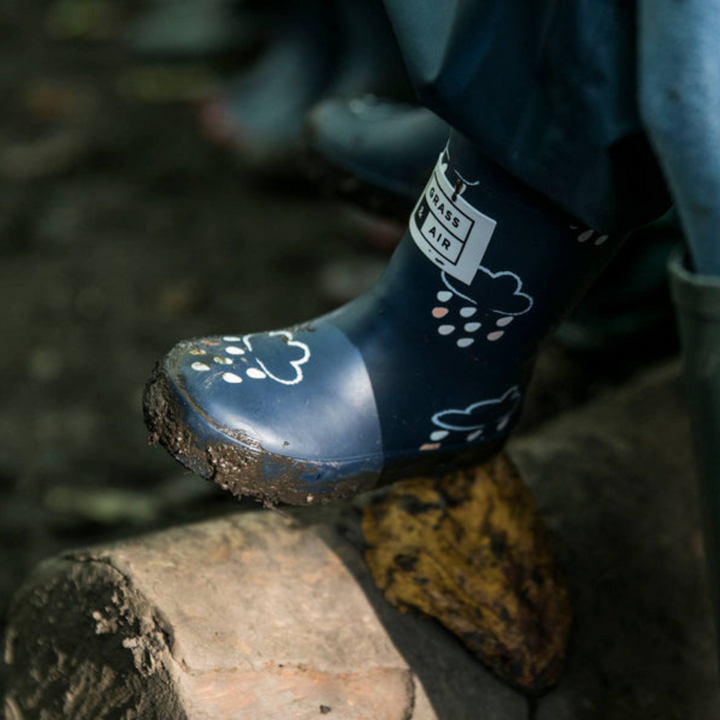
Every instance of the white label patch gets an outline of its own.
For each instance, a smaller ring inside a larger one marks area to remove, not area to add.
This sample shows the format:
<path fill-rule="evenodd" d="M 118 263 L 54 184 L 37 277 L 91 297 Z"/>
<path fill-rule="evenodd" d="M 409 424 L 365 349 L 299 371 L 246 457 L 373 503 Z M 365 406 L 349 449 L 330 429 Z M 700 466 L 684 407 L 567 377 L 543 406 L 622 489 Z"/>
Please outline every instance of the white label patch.
<path fill-rule="evenodd" d="M 409 226 L 410 232 L 419 249 L 438 267 L 469 286 L 472 282 L 485 253 L 497 224 L 495 220 L 483 214 L 473 207 L 460 196 L 445 175 L 441 154 L 426 188 L 411 216 Z"/>

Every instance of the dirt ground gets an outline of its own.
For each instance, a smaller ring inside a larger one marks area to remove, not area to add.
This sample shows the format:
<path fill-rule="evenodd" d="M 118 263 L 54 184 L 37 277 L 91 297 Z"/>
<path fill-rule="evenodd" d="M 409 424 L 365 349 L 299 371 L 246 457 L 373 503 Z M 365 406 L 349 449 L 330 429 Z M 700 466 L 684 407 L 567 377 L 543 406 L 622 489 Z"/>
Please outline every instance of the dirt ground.
<path fill-rule="evenodd" d="M 197 109 L 191 102 L 154 101 L 142 85 L 155 81 L 127 63 L 119 43 L 131 4 L 91 3 L 101 15 L 86 29 L 73 26 L 73 3 L 17 0 L 0 4 L 0 93 L 4 110 L 0 119 L 0 319 L 0 439 L 0 612 L 24 575 L 41 558 L 69 546 L 105 540 L 187 518 L 236 509 L 237 503 L 216 493 L 213 486 L 187 474 L 160 449 L 149 447 L 141 413 L 142 389 L 156 359 L 180 339 L 202 334 L 264 329 L 305 319 L 329 308 L 316 289 L 322 266 L 353 252 L 357 242 L 334 206 L 302 187 L 292 191 L 255 186 L 232 155 L 212 147 L 198 132 Z"/>
<path fill-rule="evenodd" d="M 248 332 L 305 320 L 331 307 L 321 279 L 333 263 L 373 255 L 361 232 L 335 202 L 321 199 L 307 183 L 291 188 L 256 181 L 238 158 L 209 144 L 198 131 L 196 98 L 212 71 L 196 67 L 189 76 L 176 68 L 160 76 L 133 66 L 122 52 L 121 36 L 138 3 L 104 0 L 5 0 L 0 8 L 0 309 L 0 617 L 21 580 L 39 560 L 67 547 L 105 541 L 178 522 L 236 510 L 238 503 L 186 472 L 159 449 L 148 446 L 141 410 L 142 389 L 156 359 L 180 339 L 203 334 Z M 603 386 L 592 372 L 553 347 L 545 353 L 540 374 L 557 382 L 546 382 L 532 421 L 583 399 Z"/>

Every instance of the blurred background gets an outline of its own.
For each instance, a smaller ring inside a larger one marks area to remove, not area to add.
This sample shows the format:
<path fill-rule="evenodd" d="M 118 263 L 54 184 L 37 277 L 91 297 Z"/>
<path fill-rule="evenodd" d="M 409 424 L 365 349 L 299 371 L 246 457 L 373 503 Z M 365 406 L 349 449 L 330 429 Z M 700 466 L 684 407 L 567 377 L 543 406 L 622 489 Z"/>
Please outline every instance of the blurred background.
<path fill-rule="evenodd" d="M 218 72 L 208 63 L 142 64 L 129 59 L 125 41 L 128 26 L 144 9 L 143 4 L 108 0 L 4 0 L 0 5 L 0 406 L 0 618 L 21 578 L 42 558 L 69 546 L 107 540 L 184 520 L 237 509 L 237 503 L 186 472 L 159 448 L 149 448 L 141 410 L 142 389 L 155 361 L 180 339 L 203 334 L 259 330 L 307 319 L 331 307 L 317 285 L 325 267 L 366 250 L 365 243 L 336 207 L 299 182 L 294 186 L 249 177 L 239 157 L 206 141 L 199 129 L 197 102 L 214 89 Z"/>
<path fill-rule="evenodd" d="M 0 410 L 0 618 L 4 618 L 11 595 L 36 563 L 64 548 L 110 540 L 172 524 L 239 510 L 238 502 L 185 471 L 158 448 L 149 447 L 141 410 L 142 389 L 155 361 L 179 340 L 199 335 L 251 332 L 306 320 L 357 294 L 376 277 L 399 231 L 397 221 L 363 216 L 320 194 L 313 183 L 281 157 L 241 152 L 215 100 L 263 52 L 264 34 L 237 27 L 231 41 L 215 35 L 213 52 L 193 44 L 181 59 L 168 49 L 163 27 L 143 30 L 137 23 L 169 0 L 3 0 L 0 4 Z M 655 278 L 664 276 L 662 250 L 641 290 L 649 295 L 655 343 L 642 343 L 641 358 L 607 358 L 586 335 L 587 324 L 566 325 L 564 341 L 551 340 L 543 352 L 524 422 L 525 429 L 619 381 L 647 361 L 674 350 L 674 329 Z M 618 316 L 607 296 L 588 311 L 597 326 Z M 329 29 L 313 29 L 310 46 L 327 44 Z M 625 332 L 634 332 L 637 314 L 626 320 Z M 307 19 L 322 3 L 307 3 Z M 188 29 L 183 20 L 168 35 Z M 287 57 L 278 67 L 297 67 Z M 298 122 L 286 124 L 300 134 Z"/>

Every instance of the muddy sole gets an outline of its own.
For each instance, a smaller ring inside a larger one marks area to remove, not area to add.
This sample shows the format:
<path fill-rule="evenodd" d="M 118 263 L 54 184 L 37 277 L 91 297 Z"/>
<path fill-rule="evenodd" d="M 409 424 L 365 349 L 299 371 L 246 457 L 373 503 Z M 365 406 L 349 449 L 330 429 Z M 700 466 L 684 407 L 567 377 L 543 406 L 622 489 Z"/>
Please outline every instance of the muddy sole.
<path fill-rule="evenodd" d="M 484 462 L 496 455 L 504 447 L 505 437 L 482 445 L 431 453 L 407 454 L 387 457 L 383 471 L 365 470 L 355 462 L 350 473 L 341 474 L 343 463 L 305 461 L 278 455 L 266 450 L 250 437 L 231 429 L 218 427 L 178 388 L 162 365 L 158 362 L 146 386 L 144 400 L 145 421 L 150 433 L 150 442 L 160 444 L 168 453 L 189 470 L 215 483 L 239 498 L 252 497 L 268 505 L 283 503 L 291 505 L 323 504 L 340 500 L 398 481 L 416 477 L 441 477 L 454 471 Z M 322 477 L 332 478 L 324 483 Z"/>

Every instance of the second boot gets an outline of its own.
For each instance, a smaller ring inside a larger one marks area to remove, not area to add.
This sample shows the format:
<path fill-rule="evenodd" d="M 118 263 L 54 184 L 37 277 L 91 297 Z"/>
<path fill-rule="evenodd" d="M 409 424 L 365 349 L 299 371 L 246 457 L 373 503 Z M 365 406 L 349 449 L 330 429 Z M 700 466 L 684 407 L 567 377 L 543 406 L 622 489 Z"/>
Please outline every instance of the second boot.
<path fill-rule="evenodd" d="M 692 432 L 699 483 L 699 495 L 704 525 L 704 534 L 709 586 L 713 603 L 715 627 L 720 633 L 720 278 L 698 275 L 689 269 L 680 253 L 672 257 L 669 265 L 672 293 L 677 315 L 684 360 L 684 372 L 688 398 Z"/>

